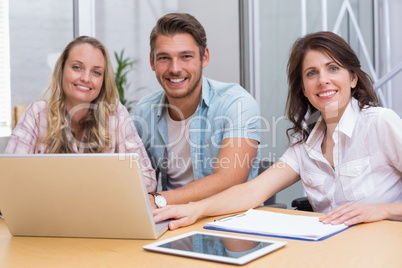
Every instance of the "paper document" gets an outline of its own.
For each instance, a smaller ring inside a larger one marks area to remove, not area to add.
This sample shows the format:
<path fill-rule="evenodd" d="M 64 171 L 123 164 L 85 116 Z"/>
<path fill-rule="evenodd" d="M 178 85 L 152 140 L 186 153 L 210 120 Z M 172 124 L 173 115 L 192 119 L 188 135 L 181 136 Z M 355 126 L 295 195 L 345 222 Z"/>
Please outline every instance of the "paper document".
<path fill-rule="evenodd" d="M 325 224 L 319 221 L 319 217 L 293 215 L 271 212 L 251 209 L 244 213 L 222 218 L 205 224 L 204 228 L 218 230 L 252 234 L 290 238 L 296 239 L 318 241 L 323 240 L 333 235 L 350 227 L 344 224 L 335 225 Z"/>

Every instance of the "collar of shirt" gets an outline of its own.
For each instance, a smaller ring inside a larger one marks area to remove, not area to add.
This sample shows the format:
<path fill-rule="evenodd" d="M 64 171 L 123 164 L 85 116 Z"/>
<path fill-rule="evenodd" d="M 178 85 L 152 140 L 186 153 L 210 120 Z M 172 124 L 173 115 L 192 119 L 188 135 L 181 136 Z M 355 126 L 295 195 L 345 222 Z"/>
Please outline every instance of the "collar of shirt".
<path fill-rule="evenodd" d="M 200 101 L 199 105 L 202 105 L 203 103 L 208 107 L 209 107 L 211 100 L 210 91 L 208 87 L 208 82 L 207 80 L 203 75 L 202 80 L 202 97 Z M 163 95 L 160 101 L 160 105 L 157 106 L 157 113 L 158 120 L 162 120 L 161 119 L 166 111 L 166 110 L 168 107 L 168 102 L 167 98 L 166 93 L 163 93 Z"/>
<path fill-rule="evenodd" d="M 323 120 L 321 115 L 320 117 L 315 125 L 306 142 L 304 145 L 307 152 L 309 156 L 313 159 L 320 161 L 325 162 L 325 161 L 322 154 L 321 147 L 322 140 L 324 136 L 326 126 L 324 121 Z"/>
<path fill-rule="evenodd" d="M 210 92 L 208 82 L 204 76 L 202 79 L 202 99 L 200 100 L 200 104 L 201 106 L 203 102 L 206 106 L 208 106 L 209 107 L 211 100 Z"/>
<path fill-rule="evenodd" d="M 349 137 L 350 139 L 352 136 L 352 134 L 355 127 L 360 109 L 359 107 L 358 100 L 352 97 L 352 99 L 345 110 L 336 128 L 336 130 L 343 133 Z"/>
<path fill-rule="evenodd" d="M 338 132 L 340 132 L 351 138 L 354 129 L 356 125 L 357 120 L 359 111 L 358 101 L 353 97 L 349 103 L 336 128 L 333 137 L 335 144 L 338 144 L 339 136 Z M 320 116 L 305 144 L 305 148 L 308 153 L 312 158 L 317 160 L 324 161 L 322 154 L 321 147 L 322 139 L 323 141 L 326 126 L 322 116 Z M 335 153 L 338 154 L 338 152 Z"/>

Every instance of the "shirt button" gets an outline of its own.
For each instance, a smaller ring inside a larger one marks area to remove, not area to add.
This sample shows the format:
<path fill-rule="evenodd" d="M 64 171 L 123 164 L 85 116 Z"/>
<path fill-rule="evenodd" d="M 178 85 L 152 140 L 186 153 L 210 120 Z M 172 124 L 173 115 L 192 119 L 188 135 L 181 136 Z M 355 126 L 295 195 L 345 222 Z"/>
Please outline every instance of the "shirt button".
<path fill-rule="evenodd" d="M 313 180 L 309 179 L 307 180 L 307 184 L 311 186 L 312 185 L 312 181 Z"/>

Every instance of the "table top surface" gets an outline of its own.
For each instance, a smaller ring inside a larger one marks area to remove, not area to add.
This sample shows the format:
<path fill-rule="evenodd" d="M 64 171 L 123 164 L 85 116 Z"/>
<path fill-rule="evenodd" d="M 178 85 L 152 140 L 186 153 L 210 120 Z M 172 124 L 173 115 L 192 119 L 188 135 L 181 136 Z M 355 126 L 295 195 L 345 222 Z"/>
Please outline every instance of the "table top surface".
<path fill-rule="evenodd" d="M 78 238 L 21 237 L 12 236 L 9 231 L 3 219 L 0 219 L 0 268 L 17 267 L 117 267 L 205 267 L 228 266 L 232 265 L 145 251 L 142 247 L 157 240 L 92 239 Z M 265 239 L 284 241 L 288 243 L 285 247 L 278 250 L 249 263 L 244 267 L 388 267 L 402 267 L 402 222 L 388 221 L 381 221 L 373 223 L 361 224 L 352 227 L 323 241 L 316 242 L 258 236 Z M 200 220 L 191 226 L 172 231 L 168 231 L 158 239 L 161 240 L 196 230 L 217 233 L 223 233 L 240 236 L 257 237 L 253 235 L 237 234 L 203 229 L 204 224 L 219 217 L 211 217 Z M 264 207 L 259 209 L 282 213 L 317 216 L 322 214 L 282 209 Z"/>

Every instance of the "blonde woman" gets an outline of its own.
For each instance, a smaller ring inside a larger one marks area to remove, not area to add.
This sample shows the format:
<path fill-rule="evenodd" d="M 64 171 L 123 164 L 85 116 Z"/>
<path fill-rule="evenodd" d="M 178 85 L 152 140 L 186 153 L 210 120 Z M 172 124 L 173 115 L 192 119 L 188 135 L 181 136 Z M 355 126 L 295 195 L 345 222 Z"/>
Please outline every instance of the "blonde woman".
<path fill-rule="evenodd" d="M 85 36 L 76 38 L 68 44 L 57 61 L 48 87 L 44 96 L 49 95 L 47 99 L 34 102 L 29 106 L 19 121 L 11 136 L 5 154 L 72 153 L 118 153 L 135 152 L 140 155 L 143 172 L 148 191 L 154 191 L 156 186 L 155 174 L 145 150 L 143 144 L 125 107 L 120 103 L 117 89 L 114 80 L 114 75 L 107 50 L 101 42 L 94 38 Z"/>

